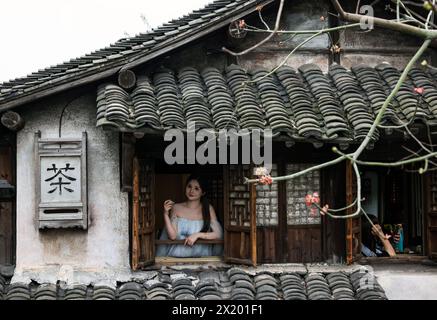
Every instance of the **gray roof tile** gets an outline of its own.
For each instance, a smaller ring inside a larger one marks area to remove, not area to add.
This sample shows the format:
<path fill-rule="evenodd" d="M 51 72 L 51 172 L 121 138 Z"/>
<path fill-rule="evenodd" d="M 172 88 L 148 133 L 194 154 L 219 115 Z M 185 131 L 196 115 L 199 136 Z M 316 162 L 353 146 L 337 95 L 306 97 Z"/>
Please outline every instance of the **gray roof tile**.
<path fill-rule="evenodd" d="M 184 273 L 165 274 L 165 270 L 156 272 L 153 277 L 143 282 L 141 280 L 119 283 L 116 289 L 105 285 L 75 285 L 67 288 L 60 280 L 57 284 L 17 283 L 9 284 L 9 278 L 0 277 L 0 294 L 0 300 L 135 300 L 169 299 L 186 300 L 230 299 L 257 300 L 321 300 L 345 300 L 366 299 L 383 300 L 387 299 L 386 295 L 373 274 L 362 268 L 352 271 L 339 271 L 320 273 L 313 272 L 304 274 L 292 273 L 285 273 L 247 272 L 239 268 L 232 268 L 228 270 L 200 271 L 190 271 L 189 275 Z M 231 282 L 225 281 L 230 278 Z"/>
<path fill-rule="evenodd" d="M 359 142 L 365 137 L 390 90 L 383 87 L 392 85 L 396 80 L 388 79 L 381 72 L 389 72 L 399 77 L 399 71 L 388 65 L 372 68 L 364 65 L 356 66 L 349 70 L 337 64 L 332 65 L 327 74 L 323 74 L 318 65 L 308 64 L 300 67 L 298 71 L 286 66 L 279 68 L 273 75 L 264 70 L 247 71 L 236 65 L 228 66 L 224 72 L 211 67 L 201 70 L 191 67 L 185 67 L 178 71 L 160 68 L 148 77 L 139 75 L 136 87 L 130 94 L 115 84 L 101 85 L 98 90 L 97 105 L 97 126 L 104 126 L 133 131 L 148 127 L 157 130 L 164 130 L 172 127 L 185 129 L 188 121 L 196 121 L 197 128 L 210 128 L 217 131 L 226 128 L 249 129 L 272 129 L 274 136 L 284 136 L 291 139 L 311 141 L 314 143 L 327 141 L 344 143 Z M 387 125 L 398 125 L 400 120 L 412 120 L 429 124 L 437 124 L 437 86 L 433 75 L 421 69 L 415 68 L 409 73 L 409 80 L 398 94 L 394 103 L 400 107 L 391 107 L 382 124 Z M 414 87 L 423 87 L 425 92 L 421 95 L 414 91 Z M 372 138 L 373 143 L 380 138 L 377 130 Z"/>

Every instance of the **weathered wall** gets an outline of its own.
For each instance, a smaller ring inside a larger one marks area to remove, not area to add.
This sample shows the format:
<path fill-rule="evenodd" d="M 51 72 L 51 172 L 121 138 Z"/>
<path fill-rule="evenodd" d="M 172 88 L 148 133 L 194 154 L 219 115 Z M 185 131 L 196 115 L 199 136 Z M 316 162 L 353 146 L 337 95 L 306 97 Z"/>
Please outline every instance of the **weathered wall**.
<path fill-rule="evenodd" d="M 348 68 L 361 63 L 373 66 L 386 61 L 399 69 L 403 69 L 420 45 L 420 41 L 414 37 L 380 28 L 365 32 L 358 28 L 342 30 L 331 34 L 332 38 L 341 49 L 339 56 L 335 58 L 329 48 L 330 44 L 329 36 L 325 33 L 313 39 L 297 50 L 287 60 L 287 55 L 298 45 L 311 34 L 297 35 L 280 34 L 276 35 L 266 43 L 247 54 L 236 58 L 222 52 L 221 48 L 224 46 L 237 52 L 244 50 L 259 42 L 266 37 L 269 33 L 255 32 L 248 32 L 244 38 L 238 39 L 230 37 L 227 27 L 219 30 L 166 56 L 159 58 L 139 69 L 139 73 L 149 74 L 155 70 L 157 66 L 163 66 L 175 70 L 187 66 L 194 66 L 200 70 L 208 66 L 213 66 L 222 70 L 231 63 L 236 63 L 249 70 L 260 69 L 271 70 L 285 60 L 285 65 L 291 66 L 296 69 L 300 66 L 307 63 L 316 63 L 325 73 L 328 69 L 330 62 L 338 58 L 341 64 Z M 334 12 L 329 0 L 320 1 L 312 0 L 294 0 L 285 2 L 284 8 L 280 25 L 280 30 L 318 30 L 329 27 L 329 23 L 335 23 L 335 18 L 327 12 Z M 277 13 L 278 1 L 262 9 L 263 18 L 272 30 L 273 29 Z M 244 18 L 248 25 L 266 29 L 260 20 L 257 11 Z M 388 14 L 383 5 L 375 5 L 375 15 L 384 17 Z M 344 4 L 346 10 L 355 11 L 356 2 Z M 429 51 L 425 56 L 431 61 Z"/>
<path fill-rule="evenodd" d="M 119 191 L 119 138 L 117 132 L 107 132 L 95 127 L 95 90 L 88 93 L 71 93 L 42 101 L 33 105 L 22 108 L 20 112 L 26 122 L 26 127 L 17 135 L 17 250 L 16 273 L 17 277 L 21 272 L 39 269 L 50 270 L 51 277 L 59 269 L 61 273 L 66 270 L 113 271 L 129 270 L 129 262 L 128 195 Z M 76 94 L 80 95 L 65 108 L 62 124 L 62 137 L 80 137 L 83 131 L 88 132 L 88 206 L 90 221 L 88 230 L 62 229 L 38 230 L 35 191 L 34 132 L 40 129 L 42 138 L 58 138 L 59 122 L 62 110 L 71 98 Z"/>
<path fill-rule="evenodd" d="M 329 52 L 328 47 L 329 39 L 327 34 L 319 36 L 311 40 L 301 47 L 292 55 L 287 60 L 287 55 L 298 45 L 306 39 L 310 35 L 299 35 L 279 34 L 274 36 L 265 44 L 257 48 L 249 54 L 242 56 L 238 59 L 240 65 L 248 69 L 255 69 L 259 68 L 272 69 L 285 60 L 285 64 L 296 69 L 300 66 L 307 63 L 314 63 L 320 66 L 323 71 L 327 71 L 329 60 Z M 328 23 L 327 18 L 324 22 L 320 20 L 321 15 L 326 17 L 329 9 L 329 5 L 328 1 L 295 1 L 286 1 L 284 7 L 280 25 L 280 30 L 317 30 L 326 27 Z M 228 37 L 229 44 L 237 51 L 241 51 L 246 49 L 259 42 L 266 37 L 269 33 L 260 33 L 248 32 L 247 36 L 242 39 L 235 39 Z M 274 27 L 279 1 L 271 6 L 264 8 L 262 12 L 264 19 L 272 30 Z M 254 13 L 251 17 L 245 18 L 247 24 L 260 28 L 265 29 L 265 27 L 260 21 L 258 14 Z"/>

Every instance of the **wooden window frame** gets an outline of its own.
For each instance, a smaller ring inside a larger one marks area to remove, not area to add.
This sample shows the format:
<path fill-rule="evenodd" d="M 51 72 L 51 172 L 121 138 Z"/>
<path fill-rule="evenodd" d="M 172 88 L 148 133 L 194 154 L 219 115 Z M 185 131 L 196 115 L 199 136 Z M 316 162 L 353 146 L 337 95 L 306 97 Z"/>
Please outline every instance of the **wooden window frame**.
<path fill-rule="evenodd" d="M 228 222 L 229 206 L 227 203 L 229 198 L 229 189 L 227 185 L 228 180 L 223 177 L 224 226 L 224 240 L 207 240 L 201 239 L 196 242 L 200 244 L 224 244 L 224 252 L 223 256 L 216 256 L 188 258 L 162 257 L 156 257 L 156 245 L 161 244 L 183 244 L 184 240 L 159 240 L 155 238 L 155 234 L 156 230 L 151 233 L 144 234 L 144 221 L 146 220 L 153 225 L 153 230 L 155 227 L 155 216 L 150 221 L 140 216 L 142 209 L 149 213 L 154 211 L 154 204 L 155 198 L 154 189 L 155 173 L 154 164 L 149 164 L 154 168 L 149 173 L 151 186 L 147 187 L 141 186 L 141 175 L 145 174 L 142 170 L 141 160 L 134 158 L 133 163 L 132 215 L 132 247 L 131 266 L 133 270 L 141 269 L 151 265 L 162 264 L 176 264 L 185 263 L 224 262 L 231 263 L 246 264 L 255 266 L 257 262 L 256 241 L 256 187 L 254 183 L 246 187 L 250 195 L 249 202 L 249 206 L 250 226 L 245 227 L 245 230 L 239 230 L 238 233 L 249 237 L 250 248 L 246 248 L 240 245 L 240 253 L 249 249 L 249 256 L 242 258 L 232 257 L 227 254 L 226 248 L 230 246 L 227 240 L 227 233 L 235 231 L 238 226 L 231 226 L 231 231 L 227 227 Z M 148 189 L 151 197 L 147 203 L 148 208 L 140 208 L 145 205 L 141 203 L 141 199 L 144 195 L 142 189 Z M 228 174 L 225 167 L 223 174 Z M 146 161 L 153 162 L 152 158 Z M 144 261 L 141 261 L 141 255 Z M 243 246 L 245 242 L 241 242 Z"/>

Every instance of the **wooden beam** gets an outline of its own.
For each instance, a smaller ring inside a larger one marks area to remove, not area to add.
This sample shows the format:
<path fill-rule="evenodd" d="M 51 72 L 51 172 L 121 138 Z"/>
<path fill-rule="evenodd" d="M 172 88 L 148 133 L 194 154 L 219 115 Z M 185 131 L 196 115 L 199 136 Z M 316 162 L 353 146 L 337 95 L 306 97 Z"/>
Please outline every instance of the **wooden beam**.
<path fill-rule="evenodd" d="M 1 123 L 7 128 L 12 131 L 16 132 L 22 129 L 23 128 L 25 123 L 23 118 L 16 112 L 12 111 L 6 111 L 1 117 Z"/>
<path fill-rule="evenodd" d="M 137 79 L 136 75 L 135 74 L 132 70 L 123 70 L 119 72 L 118 77 L 118 83 L 122 88 L 126 89 L 130 89 L 134 87 L 136 83 Z"/>
<path fill-rule="evenodd" d="M 229 256 L 226 260 L 226 262 L 231 263 L 239 264 L 250 265 L 252 264 L 252 261 L 249 259 L 242 259 L 230 257 Z"/>

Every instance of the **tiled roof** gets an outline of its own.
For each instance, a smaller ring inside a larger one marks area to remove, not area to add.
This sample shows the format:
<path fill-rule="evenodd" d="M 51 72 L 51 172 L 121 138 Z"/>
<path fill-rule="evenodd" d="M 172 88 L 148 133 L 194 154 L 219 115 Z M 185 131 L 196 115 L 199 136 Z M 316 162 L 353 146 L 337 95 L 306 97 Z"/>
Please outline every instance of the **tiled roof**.
<path fill-rule="evenodd" d="M 209 4 L 202 9 L 196 10 L 189 14 L 164 24 L 149 32 L 128 38 L 124 38 L 109 46 L 86 55 L 33 73 L 25 77 L 5 82 L 0 84 L 0 110 L 15 106 L 11 101 L 42 91 L 68 83 L 72 86 L 72 81 L 101 73 L 103 78 L 117 72 L 121 66 L 128 64 L 132 67 L 137 63 L 142 63 L 144 59 L 164 48 L 173 49 L 180 45 L 179 41 L 199 37 L 204 31 L 223 26 L 235 17 L 246 14 L 260 4 L 268 3 L 273 0 L 218 0 Z M 96 81 L 95 77 L 89 81 Z"/>
<path fill-rule="evenodd" d="M 116 288 L 107 285 L 91 284 L 86 285 L 78 284 L 69 286 L 59 281 L 55 284 L 22 283 L 18 282 L 11 284 L 0 275 L 0 300 L 147 300 L 159 299 L 192 300 L 303 300 L 383 300 L 387 299 L 384 291 L 377 281 L 374 275 L 365 268 L 361 268 L 350 272 L 338 271 L 325 273 L 319 272 L 284 272 L 278 273 L 266 271 L 256 272 L 248 272 L 243 269 L 233 267 L 227 270 L 181 271 L 170 270 L 154 272 L 147 280 L 133 280 L 117 284 Z"/>
<path fill-rule="evenodd" d="M 114 127 L 122 131 L 139 131 L 143 128 L 162 130 L 170 128 L 186 128 L 188 120 L 196 121 L 198 128 L 212 128 L 217 131 L 226 128 L 245 129 L 272 128 L 274 135 L 284 135 L 294 139 L 322 141 L 342 141 L 347 143 L 361 140 L 365 137 L 384 101 L 400 77 L 400 71 L 386 63 L 373 67 L 358 65 L 349 70 L 338 64 L 331 65 L 327 74 L 323 74 L 320 68 L 313 64 L 303 65 L 296 70 L 287 66 L 280 67 L 272 76 L 265 70 L 246 71 L 239 66 L 231 65 L 223 72 L 211 67 L 201 70 L 189 67 L 174 71 L 162 68 L 147 76 L 139 76 L 136 87 L 129 93 L 115 84 L 103 84 L 98 88 L 97 103 L 97 126 Z M 400 124 L 399 119 L 406 122 L 412 120 L 437 125 L 437 95 L 436 76 L 419 68 L 414 68 L 392 102 L 383 119 L 383 124 Z M 419 87 L 425 91 L 421 95 L 414 90 Z M 377 130 L 372 140 L 377 140 L 380 134 Z M 244 85 L 250 79 L 252 83 Z"/>

